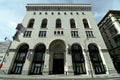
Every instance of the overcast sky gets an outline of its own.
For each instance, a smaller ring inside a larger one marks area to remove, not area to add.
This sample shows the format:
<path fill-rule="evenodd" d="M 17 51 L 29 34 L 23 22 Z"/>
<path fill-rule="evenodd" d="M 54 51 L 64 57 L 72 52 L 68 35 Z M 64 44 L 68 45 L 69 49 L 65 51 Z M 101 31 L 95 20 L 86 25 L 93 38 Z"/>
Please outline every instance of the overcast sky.
<path fill-rule="evenodd" d="M 5 37 L 7 37 L 11 40 L 12 40 L 12 36 L 13 36 L 16 30 L 15 29 L 17 24 L 20 23 L 21 23 L 26 11 L 26 8 L 25 7 L 27 3 L 75 3 L 79 4 L 78 3 L 82 4 L 84 3 L 91 4 L 92 6 L 92 12 L 95 19 L 97 23 L 101 20 L 104 15 L 109 11 L 107 10 L 120 10 L 120 0 L 0 0 L 0 19 L 1 17 L 0 22 L 0 41 L 3 41 Z"/>

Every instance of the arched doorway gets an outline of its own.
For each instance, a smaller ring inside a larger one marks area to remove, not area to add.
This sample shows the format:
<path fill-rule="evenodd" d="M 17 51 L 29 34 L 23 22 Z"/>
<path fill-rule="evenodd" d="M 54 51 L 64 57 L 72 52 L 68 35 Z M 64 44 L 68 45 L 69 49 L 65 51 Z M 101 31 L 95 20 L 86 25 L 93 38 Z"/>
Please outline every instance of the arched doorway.
<path fill-rule="evenodd" d="M 89 51 L 90 55 L 89 53 L 90 57 L 92 63 L 93 69 L 96 75 L 97 74 L 105 74 L 106 70 L 105 72 L 105 68 L 102 61 L 99 51 L 97 46 L 93 44 L 89 44 L 88 47 Z"/>
<path fill-rule="evenodd" d="M 25 62 L 27 53 L 29 48 L 29 45 L 28 44 L 24 44 L 20 46 L 18 50 L 17 54 L 14 61 L 10 74 L 21 74 L 23 66 Z"/>
<path fill-rule="evenodd" d="M 85 66 L 85 62 L 82 50 L 81 46 L 78 44 L 74 44 L 71 46 L 72 60 L 74 73 L 76 75 L 81 74 L 85 74 L 86 72 Z"/>
<path fill-rule="evenodd" d="M 64 70 L 65 58 L 65 53 L 66 47 L 64 41 L 60 40 L 56 40 L 52 42 L 49 47 L 50 56 L 50 60 L 49 64 L 50 62 L 49 66 L 50 70 L 49 68 L 50 71 L 50 74 L 64 74 Z"/>
<path fill-rule="evenodd" d="M 44 44 L 39 44 L 35 49 L 33 58 L 32 63 L 30 70 L 30 73 L 28 74 L 33 75 L 37 75 L 42 74 L 42 70 L 44 63 L 44 57 L 43 59 L 44 55 L 44 54 L 46 50 L 46 48 Z"/>

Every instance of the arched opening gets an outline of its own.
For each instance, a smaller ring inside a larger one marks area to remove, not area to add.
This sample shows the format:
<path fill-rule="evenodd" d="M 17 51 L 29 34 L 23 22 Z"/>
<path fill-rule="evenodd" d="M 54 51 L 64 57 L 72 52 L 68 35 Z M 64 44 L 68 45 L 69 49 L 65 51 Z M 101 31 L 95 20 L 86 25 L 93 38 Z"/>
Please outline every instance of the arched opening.
<path fill-rule="evenodd" d="M 74 74 L 76 75 L 81 74 L 85 74 L 86 72 L 85 66 L 85 62 L 82 50 L 81 46 L 78 44 L 74 44 L 71 46 L 72 58 L 73 66 Z"/>
<path fill-rule="evenodd" d="M 27 28 L 33 28 L 33 27 L 35 20 L 33 19 L 31 19 L 28 24 Z"/>
<path fill-rule="evenodd" d="M 56 22 L 56 28 L 61 28 L 61 19 L 57 19 Z"/>
<path fill-rule="evenodd" d="M 85 28 L 90 28 L 88 23 L 87 19 L 83 19 L 83 23 Z"/>
<path fill-rule="evenodd" d="M 105 69 L 105 68 L 102 61 L 101 57 L 99 53 L 98 47 L 97 46 L 93 44 L 89 44 L 88 46 L 90 58 L 92 63 L 93 69 L 96 75 L 97 74 L 104 74 L 106 72 Z"/>
<path fill-rule="evenodd" d="M 71 28 L 76 28 L 75 21 L 74 19 L 70 19 L 70 24 Z"/>
<path fill-rule="evenodd" d="M 65 52 L 66 48 L 65 43 L 61 40 L 56 40 L 52 42 L 49 47 L 50 56 L 50 60 L 49 65 L 50 74 L 64 74 L 64 70 L 65 58 Z"/>
<path fill-rule="evenodd" d="M 46 18 L 42 20 L 41 28 L 47 28 L 47 19 Z"/>
<path fill-rule="evenodd" d="M 23 44 L 18 50 L 17 54 L 14 61 L 10 74 L 21 74 L 24 63 L 25 63 L 26 57 L 29 47 L 27 44 Z"/>
<path fill-rule="evenodd" d="M 42 74 L 42 70 L 44 63 L 44 54 L 46 50 L 46 48 L 44 44 L 39 44 L 35 49 L 33 58 L 31 67 L 30 72 L 29 74 L 32 75 L 37 75 Z"/>

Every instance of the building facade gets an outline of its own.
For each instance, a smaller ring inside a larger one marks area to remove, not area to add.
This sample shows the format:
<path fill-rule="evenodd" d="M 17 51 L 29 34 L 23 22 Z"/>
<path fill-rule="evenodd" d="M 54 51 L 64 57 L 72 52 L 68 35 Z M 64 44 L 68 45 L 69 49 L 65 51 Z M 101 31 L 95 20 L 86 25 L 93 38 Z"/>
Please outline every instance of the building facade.
<path fill-rule="evenodd" d="M 10 40 L 6 40 L 2 42 L 0 42 L 0 69 L 2 66 L 4 61 L 6 61 L 5 58 L 6 54 L 7 56 L 8 54 L 7 55 L 9 48 L 11 44 L 11 41 Z"/>
<path fill-rule="evenodd" d="M 2 77 L 12 79 L 34 79 L 49 80 L 47 79 L 56 80 L 64 80 L 68 79 L 71 80 L 76 79 L 80 80 L 81 78 L 86 79 L 95 78 L 99 77 L 104 78 L 112 77 L 117 75 L 117 73 L 114 67 L 105 44 L 95 21 L 92 14 L 91 9 L 91 5 L 89 4 L 27 4 L 26 9 L 26 14 L 22 22 L 23 23 L 18 24 L 17 29 L 16 27 L 17 31 L 13 38 L 14 40 L 11 45 L 9 53 L 10 55 L 6 57 L 9 61 L 5 63 L 4 64 L 2 68 L 6 73 L 7 77 L 3 74 Z"/>
<path fill-rule="evenodd" d="M 116 10 L 112 10 L 108 11 L 108 12 L 98 24 L 100 31 L 102 35 L 107 46 L 112 59 L 115 67 L 118 73 L 120 73 L 120 11 Z"/>

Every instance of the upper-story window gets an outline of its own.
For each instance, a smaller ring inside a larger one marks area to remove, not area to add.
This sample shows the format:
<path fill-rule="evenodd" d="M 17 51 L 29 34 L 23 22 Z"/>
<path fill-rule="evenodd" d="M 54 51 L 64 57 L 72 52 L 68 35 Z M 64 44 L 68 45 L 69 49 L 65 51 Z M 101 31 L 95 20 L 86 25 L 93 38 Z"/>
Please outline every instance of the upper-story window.
<path fill-rule="evenodd" d="M 76 28 L 75 21 L 74 19 L 70 19 L 70 24 L 71 28 Z"/>
<path fill-rule="evenodd" d="M 35 20 L 33 19 L 32 18 L 29 22 L 28 26 L 26 27 L 29 28 L 33 28 L 33 27 Z"/>
<path fill-rule="evenodd" d="M 83 23 L 85 28 L 90 28 L 88 23 L 87 19 L 83 19 Z"/>
<path fill-rule="evenodd" d="M 46 28 L 47 26 L 47 19 L 46 18 L 42 20 L 41 28 Z"/>
<path fill-rule="evenodd" d="M 61 28 L 61 19 L 57 19 L 56 22 L 56 28 Z"/>

